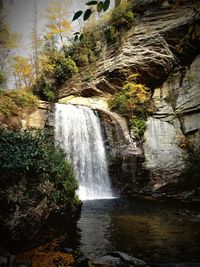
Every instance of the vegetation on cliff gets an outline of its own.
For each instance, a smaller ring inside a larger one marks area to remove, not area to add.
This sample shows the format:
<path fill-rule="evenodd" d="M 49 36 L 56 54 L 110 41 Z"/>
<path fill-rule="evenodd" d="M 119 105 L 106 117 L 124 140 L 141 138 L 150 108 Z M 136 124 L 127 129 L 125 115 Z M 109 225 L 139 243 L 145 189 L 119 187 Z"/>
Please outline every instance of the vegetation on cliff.
<path fill-rule="evenodd" d="M 149 89 L 145 85 L 137 83 L 138 74 L 132 74 L 127 77 L 125 82 L 121 89 L 116 91 L 114 95 L 110 99 L 109 104 L 110 108 L 119 113 L 128 119 L 130 128 L 134 137 L 137 139 L 141 138 L 146 128 L 145 121 L 148 115 L 152 114 L 154 107 L 151 100 L 151 93 Z"/>
<path fill-rule="evenodd" d="M 28 111 L 30 112 L 37 108 L 38 106 L 38 98 L 30 92 L 29 92 L 25 90 L 18 90 L 14 91 L 0 91 L 0 113 L 4 115 L 7 119 L 8 118 L 12 116 L 17 116 L 22 117 L 23 113 Z"/>

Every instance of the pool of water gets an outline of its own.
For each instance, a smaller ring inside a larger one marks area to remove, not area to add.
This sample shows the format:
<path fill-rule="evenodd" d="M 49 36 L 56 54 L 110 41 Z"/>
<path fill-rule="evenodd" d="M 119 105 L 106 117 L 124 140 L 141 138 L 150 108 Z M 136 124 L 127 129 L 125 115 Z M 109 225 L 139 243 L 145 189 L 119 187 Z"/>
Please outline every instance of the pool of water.
<path fill-rule="evenodd" d="M 173 201 L 163 201 L 132 198 L 130 199 L 124 198 L 118 199 L 104 199 L 100 200 L 84 201 L 81 217 L 78 223 L 76 231 L 78 241 L 76 244 L 81 255 L 88 256 L 99 256 L 114 250 L 123 251 L 133 256 L 138 257 L 148 262 L 200 262 L 200 208 L 196 205 L 191 205 Z"/>
<path fill-rule="evenodd" d="M 84 201 L 81 216 L 76 227 L 66 224 L 65 220 L 61 219 L 56 219 L 50 225 L 44 226 L 38 238 L 32 244 L 33 250 L 24 249 L 27 255 L 21 254 L 22 259 L 25 256 L 31 259 L 32 262 L 37 262 L 36 267 L 40 267 L 48 266 L 46 260 L 61 254 L 66 258 L 66 251 L 73 251 L 74 258 L 100 256 L 115 250 L 127 253 L 132 256 L 145 260 L 148 264 L 173 263 L 193 263 L 200 262 L 200 209 L 199 204 L 186 204 L 176 201 L 166 201 L 143 198 L 117 198 L 115 199 L 103 199 Z M 40 256 L 45 254 L 38 260 L 38 250 Z M 37 246 L 43 244 L 42 248 Z M 53 239 L 53 242 L 48 242 Z"/>

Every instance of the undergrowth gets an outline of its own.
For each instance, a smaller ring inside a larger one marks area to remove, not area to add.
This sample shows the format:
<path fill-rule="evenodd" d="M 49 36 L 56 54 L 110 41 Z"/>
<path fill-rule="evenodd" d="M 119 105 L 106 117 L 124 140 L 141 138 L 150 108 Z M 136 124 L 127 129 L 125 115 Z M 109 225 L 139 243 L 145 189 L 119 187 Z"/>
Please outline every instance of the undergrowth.
<path fill-rule="evenodd" d="M 31 132 L 27 131 L 16 132 L 0 129 L 0 173 L 1 181 L 9 181 L 9 186 L 13 183 L 14 185 L 19 184 L 22 179 L 26 181 L 26 193 L 31 197 L 39 194 L 37 190 L 38 186 L 47 182 L 53 185 L 48 197 L 52 199 L 53 202 L 60 205 L 69 205 L 76 203 L 77 199 L 76 198 L 75 192 L 78 186 L 76 181 L 70 164 L 66 159 L 66 155 L 60 148 L 55 148 L 54 144 L 46 140 L 44 132 L 36 130 Z"/>

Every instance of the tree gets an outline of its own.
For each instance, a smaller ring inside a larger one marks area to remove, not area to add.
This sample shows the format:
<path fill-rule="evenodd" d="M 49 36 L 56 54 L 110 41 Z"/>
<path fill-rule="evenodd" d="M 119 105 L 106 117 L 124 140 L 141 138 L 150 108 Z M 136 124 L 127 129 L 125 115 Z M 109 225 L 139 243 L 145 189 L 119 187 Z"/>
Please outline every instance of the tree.
<path fill-rule="evenodd" d="M 33 82 L 33 69 L 32 65 L 27 58 L 26 58 L 22 56 L 15 56 L 14 58 L 13 56 L 13 61 L 12 66 L 13 72 L 15 79 L 15 83 L 16 89 L 23 88 L 25 87 L 26 89 L 30 88 Z"/>
<path fill-rule="evenodd" d="M 11 50 L 17 47 L 17 44 L 19 39 L 19 35 L 15 33 L 11 33 L 9 27 L 4 23 L 0 32 L 0 69 L 2 71 L 4 71 L 7 65 L 9 58 L 9 57 Z"/>
<path fill-rule="evenodd" d="M 19 40 L 19 35 L 11 32 L 6 22 L 6 15 L 2 5 L 2 9 L 0 11 L 0 87 L 2 88 L 6 88 L 7 75 L 8 71 L 10 58 L 12 49 L 16 48 Z"/>
<path fill-rule="evenodd" d="M 47 38 L 51 38 L 54 37 L 53 39 L 57 41 L 58 47 L 60 44 L 64 51 L 65 49 L 65 40 L 66 42 L 68 32 L 71 30 L 71 26 L 70 22 L 66 19 L 67 17 L 67 10 L 69 3 L 69 1 L 63 0 L 53 0 L 55 1 L 51 3 L 47 9 L 46 13 L 46 17 L 48 20 L 47 26 L 48 30 L 47 34 Z"/>
<path fill-rule="evenodd" d="M 34 9 L 32 21 L 32 28 L 31 37 L 32 55 L 32 61 L 34 70 L 34 74 L 37 81 L 39 74 L 40 70 L 39 61 L 39 51 L 41 43 L 41 41 L 39 37 L 38 30 L 38 13 L 36 0 L 34 2 Z"/>

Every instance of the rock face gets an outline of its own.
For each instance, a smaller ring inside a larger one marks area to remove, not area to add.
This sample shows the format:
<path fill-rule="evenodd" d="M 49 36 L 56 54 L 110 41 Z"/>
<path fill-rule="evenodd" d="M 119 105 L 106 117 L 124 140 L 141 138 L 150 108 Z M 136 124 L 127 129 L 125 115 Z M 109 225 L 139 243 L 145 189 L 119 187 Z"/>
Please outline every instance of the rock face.
<path fill-rule="evenodd" d="M 47 102 L 43 101 L 39 101 L 39 105 L 37 109 L 33 111 L 28 112 L 24 112 L 21 117 L 15 116 L 13 116 L 9 118 L 7 118 L 0 113 L 0 118 L 1 128 L 7 128 L 12 130 L 27 129 L 34 128 L 41 129 L 47 127 L 53 127 L 54 125 L 54 104 L 52 103 Z"/>
<path fill-rule="evenodd" d="M 52 103 L 41 101 L 40 100 L 39 107 L 39 108 L 33 112 L 28 116 L 25 116 L 23 120 L 22 121 L 22 126 L 24 129 L 29 128 L 38 128 L 53 127 L 54 125 L 54 104 Z"/>
<path fill-rule="evenodd" d="M 200 56 L 197 56 L 189 68 L 185 70 L 184 77 L 180 71 L 171 76 L 168 80 L 162 87 L 158 88 L 154 91 L 153 100 L 157 108 L 157 110 L 153 117 L 148 118 L 147 127 L 145 134 L 144 150 L 145 156 L 145 167 L 153 172 L 154 179 L 156 176 L 163 177 L 163 183 L 167 183 L 169 179 L 173 179 L 173 177 L 178 175 L 184 167 L 184 159 L 186 159 L 187 154 L 183 144 L 191 141 L 198 148 L 200 141 L 199 135 L 200 129 L 200 79 L 199 75 L 200 61 Z"/>

